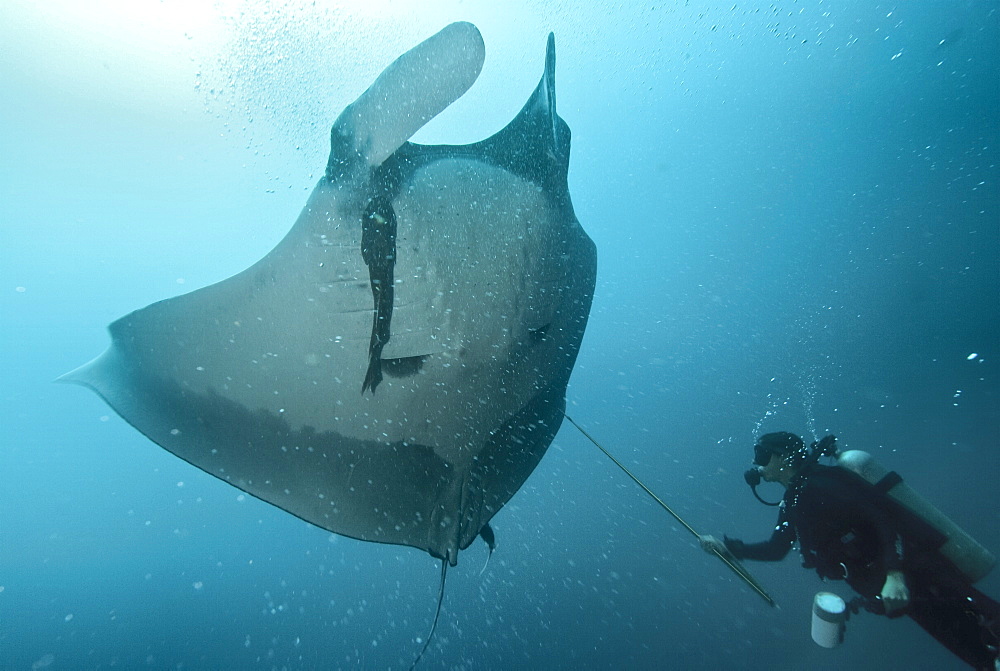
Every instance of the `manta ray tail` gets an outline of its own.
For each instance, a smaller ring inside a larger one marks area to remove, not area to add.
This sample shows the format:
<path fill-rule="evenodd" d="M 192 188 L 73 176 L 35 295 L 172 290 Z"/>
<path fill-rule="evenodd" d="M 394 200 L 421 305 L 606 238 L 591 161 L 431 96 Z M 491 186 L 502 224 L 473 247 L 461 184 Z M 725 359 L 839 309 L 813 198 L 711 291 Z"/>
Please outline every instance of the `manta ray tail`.
<path fill-rule="evenodd" d="M 434 634 L 439 618 L 443 601 L 446 576 L 448 565 L 448 561 L 442 558 L 441 582 L 440 580 L 439 595 L 435 615 L 431 629 L 420 652 L 414 660 L 409 671 L 413 671 L 419 661 L 428 648 Z"/>

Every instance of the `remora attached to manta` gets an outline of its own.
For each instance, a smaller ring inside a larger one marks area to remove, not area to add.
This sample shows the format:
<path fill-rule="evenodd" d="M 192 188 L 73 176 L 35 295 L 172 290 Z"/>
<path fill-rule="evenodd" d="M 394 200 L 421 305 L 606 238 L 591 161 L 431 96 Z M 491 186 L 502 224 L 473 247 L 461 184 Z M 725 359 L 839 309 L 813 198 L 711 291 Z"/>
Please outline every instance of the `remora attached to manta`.
<path fill-rule="evenodd" d="M 111 347 L 97 359 L 59 379 L 91 387 L 129 423 L 165 449 L 226 482 L 324 529 L 361 540 L 417 546 L 451 565 L 523 483 L 540 460 L 561 424 L 566 389 L 588 318 L 596 272 L 596 249 L 575 217 L 566 185 L 571 131 L 555 110 L 553 36 L 549 36 L 544 75 L 525 107 L 506 128 L 482 142 L 461 146 L 411 144 L 408 138 L 472 86 L 484 62 L 484 42 L 474 25 L 456 22 L 401 56 L 333 124 L 329 165 L 290 232 L 265 258 L 230 279 L 131 313 L 110 325 Z"/>

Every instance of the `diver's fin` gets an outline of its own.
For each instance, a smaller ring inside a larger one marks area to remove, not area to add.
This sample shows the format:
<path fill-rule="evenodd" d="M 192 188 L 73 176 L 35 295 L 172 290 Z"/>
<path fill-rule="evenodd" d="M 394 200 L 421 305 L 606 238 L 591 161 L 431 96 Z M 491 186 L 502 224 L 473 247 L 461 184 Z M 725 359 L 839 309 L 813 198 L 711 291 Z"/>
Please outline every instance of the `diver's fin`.
<path fill-rule="evenodd" d="M 421 650 L 411 665 L 410 671 L 414 669 L 421 658 L 428 648 L 434 634 L 439 618 L 443 601 L 446 575 L 448 566 L 448 561 L 442 558 L 441 582 L 440 580 L 439 595 L 435 615 L 431 629 Z"/>

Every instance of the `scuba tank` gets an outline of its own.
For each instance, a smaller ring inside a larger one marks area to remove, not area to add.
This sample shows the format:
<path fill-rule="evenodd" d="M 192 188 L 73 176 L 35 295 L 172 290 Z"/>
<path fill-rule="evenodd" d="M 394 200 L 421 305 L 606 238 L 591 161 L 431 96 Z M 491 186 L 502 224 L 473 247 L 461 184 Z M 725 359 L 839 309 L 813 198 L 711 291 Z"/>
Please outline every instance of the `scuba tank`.
<path fill-rule="evenodd" d="M 836 454 L 836 465 L 856 474 L 937 530 L 948 540 L 937 550 L 972 582 L 976 582 L 988 574 L 996 562 L 995 556 L 904 482 L 896 472 L 887 470 L 869 454 L 860 450 L 851 450 Z"/>

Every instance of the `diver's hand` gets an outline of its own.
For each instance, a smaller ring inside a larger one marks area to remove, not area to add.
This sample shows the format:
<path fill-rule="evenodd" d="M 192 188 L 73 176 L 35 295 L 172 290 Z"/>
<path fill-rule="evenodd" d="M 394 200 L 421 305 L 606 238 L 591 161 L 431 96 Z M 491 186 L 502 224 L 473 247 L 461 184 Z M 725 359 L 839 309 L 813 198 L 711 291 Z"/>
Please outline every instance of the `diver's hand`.
<path fill-rule="evenodd" d="M 907 606 L 909 602 L 910 596 L 904 575 L 900 570 L 888 571 L 888 573 L 880 595 L 886 614 L 889 615 L 894 613 Z"/>
<path fill-rule="evenodd" d="M 699 538 L 699 543 L 704 551 L 710 554 L 717 552 L 727 556 L 730 553 L 723 542 L 711 535 L 701 535 Z"/>

